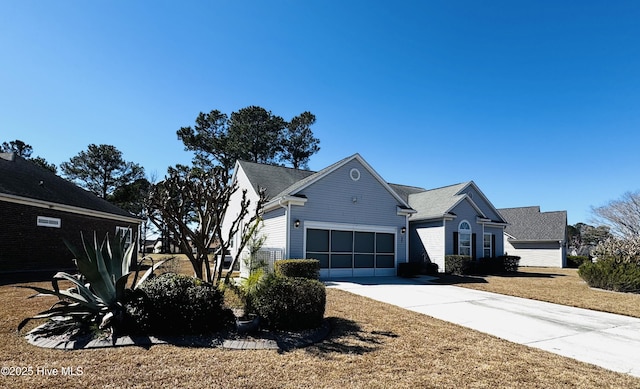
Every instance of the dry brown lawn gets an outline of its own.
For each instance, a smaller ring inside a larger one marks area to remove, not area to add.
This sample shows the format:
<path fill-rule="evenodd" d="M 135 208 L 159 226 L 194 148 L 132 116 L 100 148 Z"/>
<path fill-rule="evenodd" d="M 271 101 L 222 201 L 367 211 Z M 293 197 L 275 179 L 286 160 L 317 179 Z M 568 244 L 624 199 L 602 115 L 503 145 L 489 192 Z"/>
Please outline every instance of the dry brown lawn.
<path fill-rule="evenodd" d="M 516 344 L 416 313 L 334 289 L 329 288 L 326 315 L 334 328 L 325 341 L 309 347 L 286 352 L 247 350 L 243 351 L 165 346 L 69 351 L 43 349 L 30 345 L 14 330 L 22 319 L 48 307 L 56 299 L 46 298 L 26 299 L 32 291 L 3 284 L 0 288 L 0 302 L 3 308 L 0 317 L 0 366 L 33 366 L 34 376 L 0 376 L 0 387 L 15 388 L 37 388 L 46 387 L 69 388 L 89 387 L 118 388 L 192 387 L 257 388 L 414 388 L 419 387 L 458 388 L 462 387 L 485 388 L 563 388 L 570 387 L 593 388 L 640 388 L 640 379 L 616 373 L 539 350 Z M 82 376 L 45 376 L 36 374 L 36 368 L 59 369 L 63 367 L 82 367 Z M 555 288 L 552 280 L 565 280 L 561 277 L 544 278 L 549 288 Z M 48 286 L 48 282 L 39 282 L 40 286 Z M 499 285 L 490 279 L 488 285 Z"/>
<path fill-rule="evenodd" d="M 545 301 L 559 304 L 625 315 L 640 318 L 640 294 L 623 293 L 594 289 L 589 287 L 577 274 L 577 269 L 561 269 L 532 267 L 528 268 L 521 267 L 518 272 L 512 275 L 502 276 L 470 277 L 461 279 L 456 285 L 474 289 Z"/>

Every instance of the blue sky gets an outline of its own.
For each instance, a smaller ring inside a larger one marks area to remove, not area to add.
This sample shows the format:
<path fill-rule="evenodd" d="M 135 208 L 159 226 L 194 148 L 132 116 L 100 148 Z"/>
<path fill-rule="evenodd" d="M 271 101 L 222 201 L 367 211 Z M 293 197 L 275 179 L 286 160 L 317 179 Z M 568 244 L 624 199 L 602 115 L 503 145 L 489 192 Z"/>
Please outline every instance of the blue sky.
<path fill-rule="evenodd" d="M 321 141 L 321 151 L 310 159 L 310 169 L 318 170 L 357 151 L 389 182 L 433 188 L 474 180 L 497 208 L 540 205 L 543 211 L 567 210 L 570 224 L 590 221 L 590 208 L 640 189 L 638 151 L 640 143 L 640 2 L 634 1 L 278 1 L 46 1 L 6 0 L 0 3 L 0 141 L 20 139 L 34 146 L 34 153 L 58 165 L 93 144 L 112 144 L 122 151 L 126 160 L 136 162 L 161 178 L 169 165 L 191 161 L 175 133 L 180 127 L 192 125 L 198 113 L 217 109 L 227 113 L 255 104 L 287 119 L 308 110 L 318 117 L 312 130 Z"/>

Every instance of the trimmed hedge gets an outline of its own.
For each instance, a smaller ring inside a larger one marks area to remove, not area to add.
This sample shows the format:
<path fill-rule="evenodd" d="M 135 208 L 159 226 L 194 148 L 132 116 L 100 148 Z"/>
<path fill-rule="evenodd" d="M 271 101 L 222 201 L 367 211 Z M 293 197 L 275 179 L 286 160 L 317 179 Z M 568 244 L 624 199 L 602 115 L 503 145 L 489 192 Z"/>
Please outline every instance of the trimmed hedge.
<path fill-rule="evenodd" d="M 287 277 L 269 274 L 262 281 L 253 298 L 253 303 L 257 312 L 269 328 L 280 330 L 297 330 L 315 328 L 321 325 L 324 315 L 326 303 L 326 292 L 324 284 L 316 280 L 299 277 Z"/>
<path fill-rule="evenodd" d="M 458 275 L 477 274 L 475 275 L 498 274 L 508 272 L 517 272 L 519 264 L 520 258 L 519 256 L 515 256 L 505 255 L 497 257 L 483 258 L 475 262 L 470 256 L 450 255 L 445 256 L 445 272 L 452 274 Z"/>
<path fill-rule="evenodd" d="M 317 280 L 319 279 L 320 269 L 320 264 L 318 260 L 312 259 L 289 259 L 285 260 L 280 260 L 275 262 L 274 267 L 275 273 L 280 276 L 289 277 L 299 277 Z"/>
<path fill-rule="evenodd" d="M 497 268 L 496 268 L 498 272 L 518 272 L 519 262 L 522 257 L 516 256 L 504 255 L 495 258 L 497 265 L 496 263 Z"/>
<path fill-rule="evenodd" d="M 469 274 L 473 262 L 472 257 L 468 256 L 460 255 L 446 255 L 445 258 L 445 273 L 453 274 L 458 275 Z"/>
<path fill-rule="evenodd" d="M 194 277 L 171 273 L 166 273 L 146 281 L 140 288 L 146 297 L 137 299 L 135 309 L 130 310 L 133 315 L 137 313 L 141 326 L 148 329 L 150 333 L 166 335 L 193 334 L 208 333 L 231 327 L 235 321 L 232 311 L 223 307 L 223 293 L 212 285 Z M 142 301 L 144 301 L 143 309 L 140 309 Z"/>
<path fill-rule="evenodd" d="M 633 263 L 617 263 L 611 260 L 600 260 L 596 262 L 583 262 L 578 269 L 579 276 L 591 287 L 622 292 L 640 293 L 640 266 Z"/>
<path fill-rule="evenodd" d="M 427 275 L 438 275 L 438 264 L 430 262 L 410 262 L 406 263 L 398 263 L 397 275 L 401 277 L 413 277 L 420 274 Z"/>

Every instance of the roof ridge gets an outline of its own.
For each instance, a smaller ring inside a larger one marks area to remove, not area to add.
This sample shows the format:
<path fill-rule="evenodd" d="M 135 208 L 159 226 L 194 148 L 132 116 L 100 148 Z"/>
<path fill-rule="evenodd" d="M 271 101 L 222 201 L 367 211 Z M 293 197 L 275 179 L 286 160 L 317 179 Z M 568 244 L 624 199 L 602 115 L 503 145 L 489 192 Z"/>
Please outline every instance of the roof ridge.
<path fill-rule="evenodd" d="M 456 184 L 447 185 L 435 188 L 425 190 L 426 192 L 430 191 L 434 191 L 439 190 L 450 188 L 457 186 L 470 184 L 470 183 L 474 181 L 469 181 L 456 183 Z"/>
<path fill-rule="evenodd" d="M 277 168 L 286 169 L 305 172 L 315 173 L 317 172 L 312 170 L 306 169 L 297 169 L 293 167 L 270 164 L 243 160 L 238 160 L 238 163 L 243 164 L 245 163 L 250 164 L 269 167 Z"/>

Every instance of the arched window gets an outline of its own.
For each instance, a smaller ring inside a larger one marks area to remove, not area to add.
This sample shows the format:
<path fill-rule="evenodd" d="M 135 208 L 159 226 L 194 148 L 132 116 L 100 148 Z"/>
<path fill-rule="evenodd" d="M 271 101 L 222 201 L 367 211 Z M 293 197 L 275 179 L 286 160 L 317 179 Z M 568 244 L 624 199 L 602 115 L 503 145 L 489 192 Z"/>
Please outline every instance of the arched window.
<path fill-rule="evenodd" d="M 459 244 L 458 251 L 459 255 L 471 256 L 472 242 L 472 232 L 470 224 L 465 219 L 459 224 L 458 231 L 458 246 Z"/>

